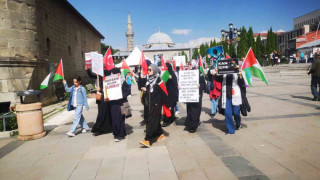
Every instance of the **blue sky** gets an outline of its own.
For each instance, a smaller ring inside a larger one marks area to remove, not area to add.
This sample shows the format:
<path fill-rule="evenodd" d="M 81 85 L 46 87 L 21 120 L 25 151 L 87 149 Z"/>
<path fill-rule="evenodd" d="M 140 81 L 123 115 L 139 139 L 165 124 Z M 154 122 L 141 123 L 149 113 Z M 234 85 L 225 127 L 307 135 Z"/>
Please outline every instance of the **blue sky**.
<path fill-rule="evenodd" d="M 212 38 L 221 38 L 221 29 L 228 29 L 228 25 L 231 21 L 237 27 L 244 26 L 247 28 L 252 25 L 254 32 L 259 32 L 266 31 L 272 26 L 273 30 L 283 30 L 287 31 L 293 29 L 293 19 L 300 16 L 320 8 L 320 0 L 314 0 L 232 0 L 226 1 L 208 0 L 204 1 L 190 0 L 114 0 L 68 0 L 74 7 L 106 37 L 103 42 L 116 48 L 126 48 L 126 38 L 125 36 L 128 13 L 130 10 L 134 33 L 134 45 L 139 45 L 146 44 L 147 40 L 152 34 L 157 32 L 160 26 L 161 31 L 168 34 L 176 44 L 189 45 L 194 45 Z M 175 33 L 174 30 L 180 30 Z"/>

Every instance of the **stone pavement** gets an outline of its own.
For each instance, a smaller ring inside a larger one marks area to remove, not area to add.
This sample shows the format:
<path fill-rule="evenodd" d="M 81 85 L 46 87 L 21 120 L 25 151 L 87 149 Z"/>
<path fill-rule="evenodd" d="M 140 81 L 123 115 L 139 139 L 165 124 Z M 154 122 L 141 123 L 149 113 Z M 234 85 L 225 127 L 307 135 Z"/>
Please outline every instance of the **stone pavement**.
<path fill-rule="evenodd" d="M 126 127 L 128 135 L 125 140 L 115 144 L 112 134 L 107 134 L 95 137 L 90 133 L 78 133 L 76 137 L 70 138 L 65 135 L 72 123 L 72 117 L 67 115 L 66 122 L 62 121 L 63 115 L 56 116 L 57 121 L 63 122 L 42 139 L 25 142 L 14 141 L 0 148 L 0 179 L 140 179 L 254 179 L 320 179 L 320 101 L 311 101 L 312 97 L 310 91 L 310 77 L 306 75 L 305 71 L 288 71 L 266 73 L 269 83 L 268 87 L 259 80 L 253 80 L 254 87 L 247 88 L 247 94 L 252 110 L 247 117 L 242 117 L 243 127 L 233 135 L 225 136 L 226 129 L 223 116 L 210 117 L 210 104 L 208 95 L 204 95 L 201 119 L 202 123 L 196 133 L 191 134 L 184 130 L 183 124 L 186 112 L 184 103 L 179 104 L 180 112 L 179 119 L 171 126 L 164 128 L 166 137 L 164 141 L 153 144 L 151 148 L 142 148 L 138 142 L 144 138 L 145 126 L 141 126 L 143 107 L 140 102 L 137 87 L 132 86 L 133 94 L 129 101 L 133 110 L 133 117 L 126 120 Z M 84 111 L 84 116 L 92 128 L 97 112 L 97 107 L 92 101 L 89 111 Z"/>

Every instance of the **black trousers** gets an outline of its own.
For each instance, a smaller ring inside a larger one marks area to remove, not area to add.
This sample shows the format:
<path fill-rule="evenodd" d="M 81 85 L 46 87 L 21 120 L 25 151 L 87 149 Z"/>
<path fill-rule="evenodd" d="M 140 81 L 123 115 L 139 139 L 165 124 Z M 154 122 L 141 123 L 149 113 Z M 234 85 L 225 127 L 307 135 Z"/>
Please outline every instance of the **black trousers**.
<path fill-rule="evenodd" d="M 163 122 L 170 123 L 174 122 L 175 118 L 176 118 L 175 115 L 175 108 L 176 104 L 175 103 L 172 107 L 171 105 L 171 111 L 170 109 L 171 115 L 170 117 L 165 117 L 167 116 L 163 115 Z"/>
<path fill-rule="evenodd" d="M 187 103 L 187 118 L 186 116 L 185 126 L 191 129 L 197 130 L 200 120 L 200 116 L 202 107 L 202 95 L 200 95 L 199 98 L 199 102 L 197 103 Z"/>
<path fill-rule="evenodd" d="M 97 100 L 98 108 L 98 114 L 94 126 L 93 126 L 91 131 L 95 133 L 108 133 L 112 131 L 112 122 L 110 112 L 110 102 L 98 101 Z"/>
<path fill-rule="evenodd" d="M 161 119 L 161 109 L 162 107 L 160 103 L 157 103 L 150 108 L 150 112 L 147 111 L 147 116 L 145 117 L 147 121 L 146 128 L 146 135 L 145 140 L 150 141 L 151 141 L 163 134 L 163 131 L 160 123 Z M 147 108 L 149 108 L 148 105 Z"/>
<path fill-rule="evenodd" d="M 124 137 L 128 134 L 126 134 L 125 125 L 125 117 L 121 112 L 121 108 L 122 102 L 120 101 L 111 101 L 111 117 L 112 121 L 113 135 L 116 137 Z"/>

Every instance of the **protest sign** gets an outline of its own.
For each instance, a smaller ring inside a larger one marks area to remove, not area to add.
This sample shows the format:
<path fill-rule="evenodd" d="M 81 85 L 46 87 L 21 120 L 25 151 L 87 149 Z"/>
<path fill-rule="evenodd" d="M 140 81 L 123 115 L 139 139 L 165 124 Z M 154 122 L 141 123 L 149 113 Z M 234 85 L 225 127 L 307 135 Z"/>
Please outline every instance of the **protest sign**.
<path fill-rule="evenodd" d="M 102 54 L 96 53 L 97 52 L 93 52 L 91 53 L 92 63 L 92 72 L 97 74 L 101 76 L 104 76 L 103 62 L 103 58 Z"/>
<path fill-rule="evenodd" d="M 90 68 L 91 66 L 91 62 L 92 64 L 91 60 L 92 62 L 91 53 L 85 53 L 85 64 L 86 68 Z"/>
<path fill-rule="evenodd" d="M 239 73 L 238 63 L 238 59 L 229 59 L 225 60 L 219 60 L 217 63 L 218 74 L 226 74 Z"/>
<path fill-rule="evenodd" d="M 198 86 L 199 82 L 199 70 L 189 70 L 185 71 L 179 71 L 179 102 L 199 102 L 199 90 Z"/>
<path fill-rule="evenodd" d="M 105 100 L 111 100 L 109 101 L 121 99 L 122 97 L 121 79 L 121 78 L 120 74 L 113 74 L 111 75 L 106 77 L 103 82 L 103 88 Z"/>
<path fill-rule="evenodd" d="M 223 46 L 219 45 L 221 46 L 218 46 L 210 48 L 207 49 L 207 54 L 211 56 L 210 57 L 213 59 L 211 60 L 220 60 L 224 58 L 224 53 Z"/>

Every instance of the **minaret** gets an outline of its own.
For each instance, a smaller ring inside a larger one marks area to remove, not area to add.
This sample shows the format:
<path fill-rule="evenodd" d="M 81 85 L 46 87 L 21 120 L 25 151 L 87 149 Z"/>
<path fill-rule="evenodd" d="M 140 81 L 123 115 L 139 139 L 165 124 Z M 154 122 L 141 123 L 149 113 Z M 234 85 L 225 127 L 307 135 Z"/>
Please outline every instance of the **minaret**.
<path fill-rule="evenodd" d="M 126 35 L 127 39 L 127 49 L 128 51 L 132 51 L 133 49 L 133 38 L 134 34 L 132 30 L 132 26 L 130 14 L 128 14 L 127 27 Z"/>

